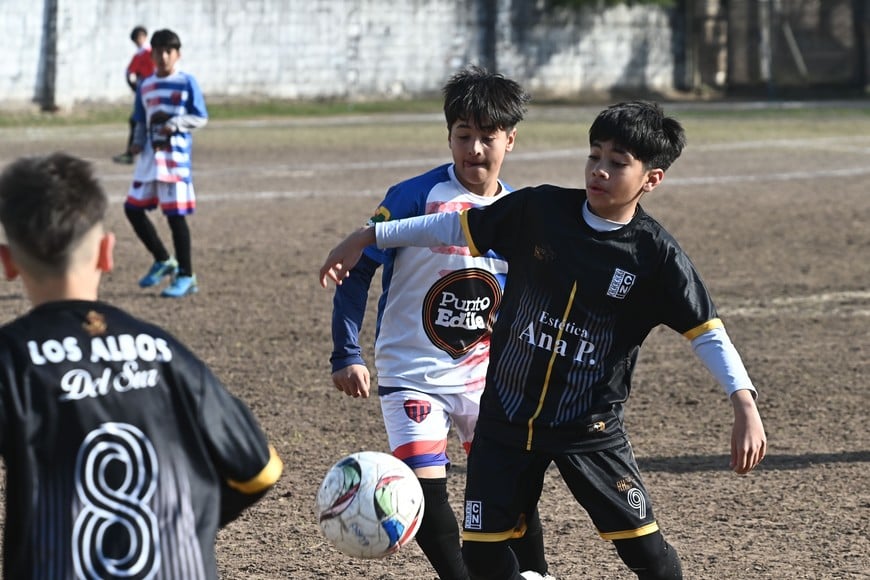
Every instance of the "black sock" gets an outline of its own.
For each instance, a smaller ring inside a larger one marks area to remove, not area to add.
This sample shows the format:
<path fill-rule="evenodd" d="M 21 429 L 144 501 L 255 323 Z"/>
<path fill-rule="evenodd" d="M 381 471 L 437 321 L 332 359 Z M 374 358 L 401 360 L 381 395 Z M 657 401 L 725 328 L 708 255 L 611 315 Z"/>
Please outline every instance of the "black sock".
<path fill-rule="evenodd" d="M 526 517 L 526 531 L 523 537 L 510 540 L 509 544 L 516 556 L 520 571 L 532 570 L 544 575 L 548 572 L 548 567 L 544 552 L 543 532 L 537 507 L 533 512 Z"/>
<path fill-rule="evenodd" d="M 171 257 L 159 237 L 156 230 L 143 209 L 125 207 L 125 215 L 132 226 L 137 236 L 142 242 L 153 257 L 155 261 L 166 261 Z"/>
<path fill-rule="evenodd" d="M 189 228 L 185 216 L 174 215 L 168 217 L 168 221 L 172 234 L 174 246 L 176 253 L 176 258 L 179 264 L 178 275 L 183 276 L 189 276 L 193 275 L 192 261 L 191 238 Z"/>
<path fill-rule="evenodd" d="M 442 580 L 468 580 L 468 573 L 462 558 L 459 529 L 454 512 L 449 504 L 445 478 L 420 478 L 425 503 L 423 520 L 416 536 L 416 541 Z"/>

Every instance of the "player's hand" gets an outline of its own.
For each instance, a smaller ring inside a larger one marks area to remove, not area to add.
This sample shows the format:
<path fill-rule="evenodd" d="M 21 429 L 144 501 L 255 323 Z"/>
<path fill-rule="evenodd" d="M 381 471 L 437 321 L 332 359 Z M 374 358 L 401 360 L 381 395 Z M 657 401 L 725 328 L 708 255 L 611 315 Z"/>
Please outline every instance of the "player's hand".
<path fill-rule="evenodd" d="M 368 398 L 370 390 L 370 373 L 365 365 L 354 364 L 334 372 L 332 378 L 335 387 L 349 396 L 356 397 Z"/>
<path fill-rule="evenodd" d="M 731 438 L 731 453 L 730 466 L 737 474 L 746 474 L 756 467 L 764 458 L 767 450 L 767 442 L 762 421 L 758 412 L 752 393 L 748 390 L 741 390 L 734 393 L 731 398 L 734 411 L 734 421 Z"/>
<path fill-rule="evenodd" d="M 150 122 L 152 125 L 166 123 L 172 116 L 164 111 L 156 111 L 150 118 Z"/>
<path fill-rule="evenodd" d="M 351 234 L 330 251 L 319 273 L 321 286 L 327 289 L 329 280 L 333 281 L 336 285 L 340 285 L 360 258 L 365 247 L 375 243 L 375 231 L 373 226 L 367 226 Z"/>

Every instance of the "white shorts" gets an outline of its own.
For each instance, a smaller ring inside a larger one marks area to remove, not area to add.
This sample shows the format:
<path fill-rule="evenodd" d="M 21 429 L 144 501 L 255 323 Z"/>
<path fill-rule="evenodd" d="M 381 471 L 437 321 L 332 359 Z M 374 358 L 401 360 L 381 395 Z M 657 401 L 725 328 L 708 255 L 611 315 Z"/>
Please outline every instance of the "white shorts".
<path fill-rule="evenodd" d="M 165 215 L 183 215 L 192 214 L 195 209 L 195 195 L 192 183 L 178 182 L 146 181 L 148 182 L 133 181 L 124 205 L 131 207 L 149 210 L 155 208 L 159 205 Z"/>
<path fill-rule="evenodd" d="M 478 415 L 482 390 L 450 394 L 429 394 L 411 390 L 400 390 L 380 396 L 381 408 L 391 450 L 394 455 L 404 461 L 413 469 L 430 466 L 450 466 L 447 451 L 447 437 L 452 426 L 455 430 L 466 453 L 470 448 Z"/>

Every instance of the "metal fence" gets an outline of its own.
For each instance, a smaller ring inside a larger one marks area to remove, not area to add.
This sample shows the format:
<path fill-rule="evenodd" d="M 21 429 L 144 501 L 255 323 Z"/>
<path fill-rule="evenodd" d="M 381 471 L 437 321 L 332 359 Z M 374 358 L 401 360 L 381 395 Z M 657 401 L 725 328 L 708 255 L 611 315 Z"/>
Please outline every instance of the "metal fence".
<path fill-rule="evenodd" d="M 735 90 L 765 87 L 773 89 L 862 88 L 867 85 L 867 0 L 687 0 L 684 5 L 688 40 L 688 83 L 692 88 L 709 87 L 721 90 Z"/>

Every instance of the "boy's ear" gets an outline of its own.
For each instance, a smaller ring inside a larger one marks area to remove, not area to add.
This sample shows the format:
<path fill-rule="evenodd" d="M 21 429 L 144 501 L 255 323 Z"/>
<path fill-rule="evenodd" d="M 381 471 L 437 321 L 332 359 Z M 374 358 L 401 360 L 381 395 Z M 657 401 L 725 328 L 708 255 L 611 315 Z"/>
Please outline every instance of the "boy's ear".
<path fill-rule="evenodd" d="M 507 133 L 507 138 L 506 151 L 512 151 L 514 147 L 517 133 L 517 129 L 515 127 L 508 132 Z"/>
<path fill-rule="evenodd" d="M 661 183 L 664 178 L 664 170 L 658 168 L 647 171 L 647 180 L 643 187 L 643 192 L 650 192 L 657 186 Z"/>
<path fill-rule="evenodd" d="M 12 258 L 8 244 L 0 244 L 0 261 L 2 261 L 3 267 L 5 273 L 6 279 L 10 281 L 15 279 L 18 275 L 18 270 Z"/>
<path fill-rule="evenodd" d="M 99 252 L 97 264 L 98 269 L 104 272 L 110 272 L 113 268 L 113 252 L 116 240 L 114 234 L 110 232 L 103 235 L 100 241 L 99 248 Z"/>

